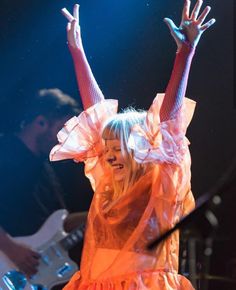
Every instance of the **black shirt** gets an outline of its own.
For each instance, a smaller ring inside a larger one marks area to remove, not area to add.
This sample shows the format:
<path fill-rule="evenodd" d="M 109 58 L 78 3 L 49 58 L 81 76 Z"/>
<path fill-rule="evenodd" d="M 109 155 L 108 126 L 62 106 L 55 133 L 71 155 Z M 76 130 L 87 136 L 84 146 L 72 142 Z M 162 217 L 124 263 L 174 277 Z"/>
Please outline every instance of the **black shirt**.
<path fill-rule="evenodd" d="M 15 136 L 0 137 L 0 224 L 7 232 L 13 236 L 22 236 L 32 234 L 36 232 L 51 213 L 58 209 L 65 207 L 63 199 L 63 191 L 56 175 L 51 165 L 48 160 L 37 157 Z"/>

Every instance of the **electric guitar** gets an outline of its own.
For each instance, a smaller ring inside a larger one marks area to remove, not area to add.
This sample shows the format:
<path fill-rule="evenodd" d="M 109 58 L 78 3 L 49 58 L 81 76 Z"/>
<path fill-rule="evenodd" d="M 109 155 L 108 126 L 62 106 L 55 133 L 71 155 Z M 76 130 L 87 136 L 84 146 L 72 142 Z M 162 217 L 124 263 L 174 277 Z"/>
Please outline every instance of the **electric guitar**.
<path fill-rule="evenodd" d="M 29 246 L 40 254 L 40 261 L 37 273 L 32 277 L 28 279 L 21 273 L 19 272 L 17 267 L 12 262 L 1 250 L 0 253 L 0 290 L 6 290 L 13 289 L 18 290 L 25 289 L 39 289 L 48 290 L 52 288 L 53 286 L 67 282 L 70 278 L 78 269 L 77 265 L 70 259 L 67 253 L 70 248 L 71 248 L 83 239 L 84 225 L 81 226 L 69 234 L 63 231 L 63 223 L 68 214 L 66 210 L 62 209 L 55 212 L 49 217 L 37 233 L 30 236 L 11 238 L 17 242 Z"/>

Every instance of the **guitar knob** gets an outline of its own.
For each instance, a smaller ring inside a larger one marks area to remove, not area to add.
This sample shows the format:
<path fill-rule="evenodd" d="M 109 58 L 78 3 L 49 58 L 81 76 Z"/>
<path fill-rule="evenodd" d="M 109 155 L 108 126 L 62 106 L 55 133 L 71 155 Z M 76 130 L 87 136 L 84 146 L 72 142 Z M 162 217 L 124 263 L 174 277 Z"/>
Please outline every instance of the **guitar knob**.
<path fill-rule="evenodd" d="M 13 290 L 23 290 L 25 287 L 27 283 L 27 280 L 24 274 L 18 271 L 14 270 L 7 272 L 2 278 L 5 284 L 8 288 L 8 289 Z"/>

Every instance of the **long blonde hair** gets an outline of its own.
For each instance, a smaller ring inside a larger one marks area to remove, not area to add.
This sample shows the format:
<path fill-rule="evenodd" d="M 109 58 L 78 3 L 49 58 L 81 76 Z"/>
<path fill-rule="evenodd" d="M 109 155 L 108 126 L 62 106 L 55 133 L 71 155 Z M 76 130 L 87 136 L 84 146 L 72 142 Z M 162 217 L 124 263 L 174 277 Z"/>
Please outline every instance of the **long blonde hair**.
<path fill-rule="evenodd" d="M 146 111 L 137 111 L 132 108 L 126 108 L 123 112 L 116 115 L 110 119 L 108 121 L 105 125 L 103 130 L 102 137 L 104 140 L 111 139 L 119 139 L 121 146 L 121 151 L 122 155 L 126 158 L 128 167 L 128 172 L 122 185 L 118 184 L 115 180 L 113 180 L 114 194 L 115 199 L 127 192 L 128 188 L 134 184 L 145 172 L 149 165 L 147 164 L 137 163 L 134 158 L 133 154 L 133 150 L 128 147 L 128 142 L 132 127 L 136 124 L 143 125 L 146 115 Z"/>

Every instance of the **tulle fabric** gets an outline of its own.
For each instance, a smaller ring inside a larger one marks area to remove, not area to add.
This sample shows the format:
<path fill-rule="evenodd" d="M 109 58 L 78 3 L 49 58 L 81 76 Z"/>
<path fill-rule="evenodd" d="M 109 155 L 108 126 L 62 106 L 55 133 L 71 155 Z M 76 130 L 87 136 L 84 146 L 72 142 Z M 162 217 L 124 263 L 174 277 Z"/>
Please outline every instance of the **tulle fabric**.
<path fill-rule="evenodd" d="M 79 161 L 84 161 L 91 157 L 95 157 L 101 155 L 103 146 L 102 143 L 101 134 L 104 123 L 107 119 L 117 113 L 118 104 L 117 100 L 105 100 L 83 111 L 78 117 L 74 117 L 67 121 L 63 128 L 59 132 L 57 136 L 59 143 L 51 150 L 50 155 L 50 159 L 54 161 L 58 160 L 67 159 L 73 159 L 78 162 Z"/>
<path fill-rule="evenodd" d="M 110 100 L 102 102 L 90 108 L 75 119 L 71 119 L 58 135 L 60 143 L 52 150 L 51 159 L 56 160 L 64 158 L 70 158 L 85 162 L 85 173 L 89 178 L 95 192 L 89 211 L 83 253 L 81 263 L 81 272 L 77 272 L 65 288 L 67 290 L 80 289 L 78 290 L 130 289 L 168 290 L 175 289 L 187 290 L 194 289 L 185 277 L 178 275 L 178 257 L 179 237 L 178 232 L 175 232 L 155 249 L 151 252 L 147 250 L 147 244 L 167 230 L 171 228 L 186 214 L 193 209 L 194 203 L 190 183 L 190 167 L 191 161 L 188 146 L 188 141 L 184 135 L 193 114 L 195 103 L 186 99 L 175 119 L 160 124 L 159 112 L 163 99 L 163 95 L 158 95 L 147 113 L 146 121 L 143 127 L 133 127 L 129 143 L 134 151 L 134 158 L 139 162 L 151 162 L 152 164 L 142 177 L 121 197 L 114 199 L 110 175 L 103 158 L 103 145 L 101 134 L 105 122 L 116 113 L 117 104 Z"/>
<path fill-rule="evenodd" d="M 144 271 L 141 273 L 130 273 L 126 275 L 119 277 L 119 276 L 115 279 L 111 279 L 89 282 L 80 287 L 80 272 L 78 272 L 74 275 L 70 281 L 62 290 L 78 290 L 76 289 L 85 290 L 151 290 L 149 289 L 157 290 L 161 290 L 165 289 L 172 290 L 180 290 L 184 289 L 187 290 L 194 289 L 189 281 L 184 277 L 175 273 L 172 273 L 164 271 Z"/>
<path fill-rule="evenodd" d="M 118 105 L 117 100 L 104 100 L 82 112 L 78 117 L 74 117 L 69 120 L 59 132 L 57 136 L 59 143 L 58 145 L 54 146 L 50 153 L 50 160 L 54 161 L 66 159 L 72 159 L 76 162 L 85 161 L 85 174 L 90 179 L 91 187 L 95 190 L 98 182 L 99 182 L 104 174 L 103 165 L 104 165 L 103 156 L 104 144 L 101 135 L 104 124 L 108 119 L 117 113 Z"/>
<path fill-rule="evenodd" d="M 195 106 L 195 102 L 186 98 L 184 100 L 184 104 L 178 113 L 175 118 L 164 122 L 160 122 L 160 108 L 163 102 L 164 94 L 158 94 L 148 112 L 145 123 L 143 127 L 139 125 L 134 126 L 129 139 L 129 147 L 134 150 L 134 157 L 138 163 L 146 163 L 150 162 L 161 163 L 165 162 L 170 163 L 180 164 L 181 161 L 188 147 L 189 143 L 185 136 L 186 130 L 192 118 Z"/>

